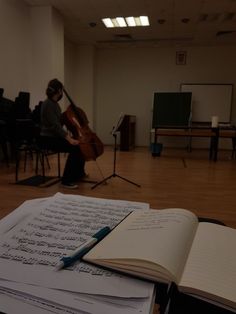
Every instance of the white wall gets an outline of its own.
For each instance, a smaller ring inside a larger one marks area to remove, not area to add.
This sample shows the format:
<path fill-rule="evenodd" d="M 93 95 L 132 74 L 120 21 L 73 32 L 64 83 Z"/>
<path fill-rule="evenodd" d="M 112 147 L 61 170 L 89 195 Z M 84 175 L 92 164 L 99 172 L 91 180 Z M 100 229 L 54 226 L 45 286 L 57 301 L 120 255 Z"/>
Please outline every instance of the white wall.
<path fill-rule="evenodd" d="M 77 83 L 75 79 L 75 70 L 76 58 L 77 52 L 76 54 L 77 49 L 77 45 L 66 39 L 65 39 L 64 43 L 65 45 L 64 49 L 65 63 L 65 73 L 64 80 L 65 88 L 69 94 L 72 98 L 75 103 L 77 99 L 73 99 L 75 95 L 75 91 L 77 86 Z"/>
<path fill-rule="evenodd" d="M 34 98 L 33 107 L 43 96 L 48 78 L 57 77 L 63 80 L 64 75 L 67 88 L 75 102 L 85 110 L 96 132 L 106 145 L 114 143 L 110 132 L 121 112 L 137 116 L 136 139 L 136 145 L 149 145 L 151 120 L 151 112 L 154 92 L 161 91 L 178 91 L 181 83 L 230 83 L 236 85 L 236 46 L 206 47 L 183 47 L 179 49 L 172 47 L 142 47 L 122 46 L 115 48 L 98 48 L 77 46 L 67 42 L 64 49 L 63 25 L 61 17 L 53 9 L 43 16 L 43 21 L 38 15 L 38 20 L 32 20 L 31 10 L 23 1 L 13 0 L 0 0 L 0 33 L 2 40 L 0 52 L 0 87 L 5 88 L 5 96 L 14 100 L 20 90 L 31 92 Z M 176 50 L 187 50 L 187 64 L 183 66 L 175 65 L 175 56 Z M 236 101 L 234 96 L 232 115 L 232 120 L 236 123 Z M 38 30 L 41 37 L 34 37 L 35 33 L 31 31 L 33 25 L 33 31 Z M 49 47 L 50 55 L 47 60 L 46 54 Z M 46 30 L 44 26 L 45 18 L 47 23 Z M 40 38 L 40 45 L 35 44 Z M 64 57 L 66 69 L 64 73 Z"/>
<path fill-rule="evenodd" d="M 80 107 L 85 111 L 89 121 L 91 127 L 93 127 L 95 115 L 94 110 L 94 60 L 95 54 L 94 47 L 91 45 L 85 45 L 77 47 L 75 70 L 76 75 L 75 76 L 76 83 L 77 83 L 75 91 L 75 98 L 77 99 L 79 107 Z"/>
<path fill-rule="evenodd" d="M 96 97 L 96 130 L 105 143 L 112 143 L 113 139 L 111 138 L 110 131 L 121 111 L 127 114 L 136 115 L 137 119 L 136 132 L 136 145 L 148 145 L 150 139 L 151 113 L 153 98 L 153 92 L 164 91 L 179 91 L 180 83 L 236 83 L 236 46 L 227 46 L 223 47 L 192 47 L 181 49 L 187 51 L 187 65 L 175 65 L 175 58 L 176 49 L 174 47 L 152 48 L 134 48 L 130 47 L 111 49 L 111 48 L 97 50 L 96 59 L 95 93 Z M 233 105 L 232 120 L 236 122 L 236 101 L 234 98 Z"/>
<path fill-rule="evenodd" d="M 0 57 L 0 87 L 5 88 L 4 96 L 13 100 L 18 96 L 19 91 L 29 91 L 30 70 L 31 60 L 30 28 L 30 14 L 29 7 L 22 2 L 17 0 L 0 0 L 0 36 L 1 40 Z"/>
<path fill-rule="evenodd" d="M 37 7 L 31 8 L 22 1 L 16 0 L 0 0 L 0 38 L 2 39 L 0 53 L 0 87 L 5 88 L 4 96 L 13 100 L 18 96 L 19 91 L 28 91 L 31 95 L 31 107 L 34 108 L 38 101 L 44 99 L 46 86 L 49 80 L 56 77 L 64 82 L 64 31 L 63 22 L 61 17 L 56 10 L 49 6 Z"/>
<path fill-rule="evenodd" d="M 95 53 L 95 48 L 91 45 L 83 45 L 79 46 L 74 44 L 68 40 L 65 40 L 65 83 L 66 89 L 73 101 L 75 105 L 79 107 L 84 110 L 88 118 L 90 127 L 94 129 L 94 122 L 96 118 L 96 114 L 94 111 L 94 81 L 95 75 L 94 71 Z M 67 104 L 69 102 L 66 100 Z"/>
<path fill-rule="evenodd" d="M 30 68 L 31 79 L 30 81 L 31 103 L 32 108 L 38 104 L 39 100 L 44 100 L 46 96 L 45 93 L 46 87 L 49 80 L 56 78 L 64 82 L 64 28 L 62 18 L 58 12 L 50 6 L 37 6 L 31 8 L 30 12 L 31 14 L 30 18 L 31 28 L 31 39 L 30 37 L 31 44 L 32 62 Z"/>

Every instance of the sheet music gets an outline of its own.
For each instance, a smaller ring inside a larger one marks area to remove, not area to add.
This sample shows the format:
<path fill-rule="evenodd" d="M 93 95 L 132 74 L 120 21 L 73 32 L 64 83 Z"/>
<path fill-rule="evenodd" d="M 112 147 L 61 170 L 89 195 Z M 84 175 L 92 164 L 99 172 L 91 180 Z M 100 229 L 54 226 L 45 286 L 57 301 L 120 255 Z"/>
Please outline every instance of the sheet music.
<path fill-rule="evenodd" d="M 19 313 L 30 314 L 49 314 L 56 313 L 51 310 L 52 309 L 48 310 L 44 309 L 37 304 L 39 303 L 35 302 L 30 304 L 27 299 L 16 294 L 4 292 L 0 291 L 0 311 L 4 313 L 19 314 Z M 68 314 L 68 311 L 63 310 L 65 311 L 61 312 L 57 311 L 56 314 Z"/>
<path fill-rule="evenodd" d="M 64 313 L 66 308 L 70 309 L 70 314 L 84 313 L 105 314 L 118 314 L 125 309 L 125 314 L 136 314 L 137 312 L 142 313 L 147 313 L 147 309 L 150 305 L 150 300 L 152 299 L 153 285 L 150 284 L 149 293 L 149 297 L 147 298 L 123 299 L 111 297 L 101 297 L 76 293 L 68 293 L 52 289 L 50 289 L 28 285 L 9 282 L 0 280 L 0 295 L 3 294 L 26 303 L 40 307 L 45 310 L 49 310 L 56 313 Z"/>
<path fill-rule="evenodd" d="M 24 219 L 30 215 L 35 211 L 37 205 L 40 204 L 44 203 L 49 198 L 38 198 L 31 200 L 27 200 L 17 208 L 9 214 L 1 219 L 0 222 L 0 235 L 5 233 L 17 225 L 20 221 Z M 33 212 L 32 208 L 34 208 Z"/>
<path fill-rule="evenodd" d="M 53 271 L 61 257 L 71 254 L 76 248 L 104 226 L 108 226 L 112 228 L 117 224 L 128 214 L 133 210 L 146 209 L 149 207 L 147 203 L 142 203 L 123 201 L 118 201 L 71 195 L 65 195 L 58 193 L 53 197 L 35 205 L 33 214 L 20 221 L 16 226 L 12 228 L 2 236 L 0 244 L 0 277 L 10 280 L 26 283 L 33 283 L 47 287 L 91 293 L 110 294 L 125 296 L 143 295 L 144 283 L 137 283 L 137 280 L 123 277 L 123 276 L 83 263 L 77 263 L 69 268 L 58 272 Z M 124 285 L 124 291 L 115 284 Z M 78 285 L 78 280 L 84 284 Z"/>
<path fill-rule="evenodd" d="M 113 129 L 111 133 L 113 135 L 118 131 L 121 124 L 123 120 L 125 115 L 123 114 L 125 113 L 121 112 L 116 125 L 117 126 L 113 127 Z"/>

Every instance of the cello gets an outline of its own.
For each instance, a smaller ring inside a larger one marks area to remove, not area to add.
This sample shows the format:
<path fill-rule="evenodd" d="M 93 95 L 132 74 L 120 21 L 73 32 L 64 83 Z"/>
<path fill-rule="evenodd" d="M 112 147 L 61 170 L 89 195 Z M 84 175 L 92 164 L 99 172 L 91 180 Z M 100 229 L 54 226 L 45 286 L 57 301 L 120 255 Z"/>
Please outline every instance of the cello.
<path fill-rule="evenodd" d="M 79 145 L 83 156 L 85 161 L 94 160 L 98 157 L 103 154 L 104 150 L 104 146 L 102 142 L 98 137 L 95 132 L 92 131 L 89 126 L 89 122 L 87 117 L 85 113 L 82 109 L 75 105 L 71 98 L 65 89 L 66 88 L 62 88 L 65 94 L 70 103 L 70 104 L 66 110 L 62 115 L 62 122 L 72 134 L 75 139 L 79 140 Z"/>

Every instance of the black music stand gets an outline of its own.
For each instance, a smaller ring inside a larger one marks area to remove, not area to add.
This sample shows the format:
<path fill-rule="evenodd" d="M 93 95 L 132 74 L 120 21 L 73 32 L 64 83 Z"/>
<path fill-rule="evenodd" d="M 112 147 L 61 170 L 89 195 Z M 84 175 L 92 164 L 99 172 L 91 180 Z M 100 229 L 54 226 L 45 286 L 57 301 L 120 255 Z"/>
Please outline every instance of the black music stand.
<path fill-rule="evenodd" d="M 113 169 L 113 173 L 109 176 L 105 178 L 99 182 L 97 183 L 93 186 L 90 188 L 93 189 L 97 187 L 97 186 L 105 182 L 109 179 L 113 177 L 118 177 L 123 180 L 128 182 L 138 187 L 140 187 L 142 186 L 138 184 L 121 176 L 116 173 L 116 160 L 117 142 L 117 133 L 122 122 L 124 118 L 124 116 L 125 115 L 121 114 L 118 120 L 117 124 L 113 129 L 111 133 L 113 135 L 114 139 L 114 154 Z"/>

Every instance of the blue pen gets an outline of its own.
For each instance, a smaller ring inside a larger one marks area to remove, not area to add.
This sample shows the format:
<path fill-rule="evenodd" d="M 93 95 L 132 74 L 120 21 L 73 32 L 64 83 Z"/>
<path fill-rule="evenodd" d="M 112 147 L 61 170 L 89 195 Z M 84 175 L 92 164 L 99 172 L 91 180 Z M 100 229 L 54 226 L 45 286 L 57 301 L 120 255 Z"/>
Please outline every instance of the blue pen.
<path fill-rule="evenodd" d="M 55 270 L 59 270 L 63 268 L 67 267 L 71 265 L 76 261 L 80 260 L 95 244 L 101 240 L 109 233 L 111 229 L 107 226 L 106 226 L 93 235 L 89 240 L 84 243 L 77 249 L 72 253 L 72 255 L 61 258 L 60 262 L 56 265 Z"/>

